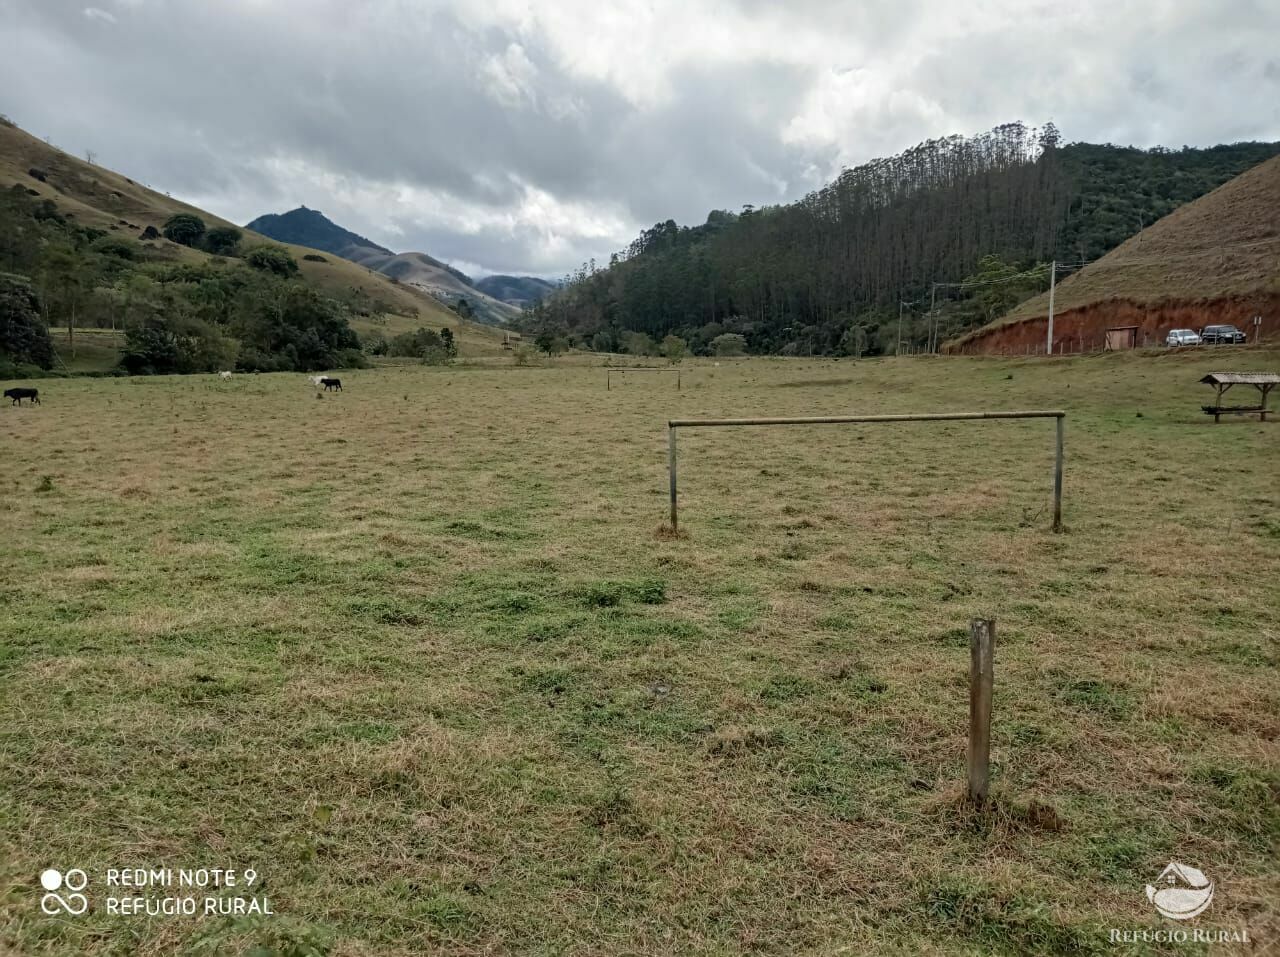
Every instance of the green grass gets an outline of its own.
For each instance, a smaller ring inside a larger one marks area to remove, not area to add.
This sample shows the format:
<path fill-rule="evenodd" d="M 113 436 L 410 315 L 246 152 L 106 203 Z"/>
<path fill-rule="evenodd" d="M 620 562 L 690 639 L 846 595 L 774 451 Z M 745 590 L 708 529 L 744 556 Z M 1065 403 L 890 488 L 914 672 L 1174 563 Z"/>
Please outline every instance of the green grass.
<path fill-rule="evenodd" d="M 108 372 L 118 366 L 124 345 L 124 336 L 121 331 L 89 328 L 74 330 L 74 352 L 67 336 L 67 329 L 63 328 L 50 328 L 50 333 L 58 358 L 53 371 L 64 371 L 76 374 Z"/>
<path fill-rule="evenodd" d="M 639 379 L 607 392 L 601 367 L 396 367 L 343 373 L 345 393 L 318 398 L 302 375 L 49 380 L 41 407 L 0 408 L 10 487 L 0 506 L 8 572 L 0 581 L 0 951 L 25 954 L 312 953 L 1123 953 L 1107 929 L 1160 926 L 1142 890 L 1172 858 L 1203 868 L 1220 888 L 1200 926 L 1244 927 L 1266 947 L 1276 940 L 1280 620 L 1277 425 L 1240 420 L 1215 425 L 1198 411 L 1212 357 L 1115 355 L 1085 360 L 748 361 L 686 365 L 683 391 Z M 277 916 L 262 919 L 112 917 L 44 918 L 36 881 L 43 868 L 128 866 L 257 868 Z M 703 431 L 681 435 L 681 538 L 665 537 L 667 417 L 1059 407 L 1067 409 L 1065 535 L 1050 533 L 1051 422 L 1021 421 Z M 997 618 L 992 813 L 982 816 L 963 806 L 968 620 Z M 1258 368 L 1280 367 L 1280 352 L 1253 353 Z"/>

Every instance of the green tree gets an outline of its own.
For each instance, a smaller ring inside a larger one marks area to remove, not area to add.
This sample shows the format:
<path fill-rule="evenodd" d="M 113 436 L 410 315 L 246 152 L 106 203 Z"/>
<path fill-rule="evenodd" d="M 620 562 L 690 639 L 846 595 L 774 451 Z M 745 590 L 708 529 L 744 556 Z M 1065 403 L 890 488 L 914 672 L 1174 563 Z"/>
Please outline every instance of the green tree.
<path fill-rule="evenodd" d="M 198 216 L 188 213 L 179 213 L 169 218 L 165 223 L 163 229 L 163 235 L 168 239 L 176 243 L 186 246 L 196 246 L 204 235 L 206 227 L 204 221 Z"/>
<path fill-rule="evenodd" d="M 1047 279 L 1047 266 L 1041 264 L 1029 273 L 1024 273 L 1015 266 L 1005 262 L 997 255 L 986 255 L 979 260 L 977 271 L 964 279 L 965 285 L 973 285 L 973 297 L 981 308 L 983 322 L 988 322 L 1005 313 L 1027 297 L 1027 291 L 1023 288 L 1029 281 L 1033 290 L 1037 292 L 1042 279 Z"/>
<path fill-rule="evenodd" d="M 242 234 L 239 229 L 232 227 L 217 227 L 208 231 L 204 238 L 204 247 L 207 252 L 216 255 L 229 255 L 234 254 L 242 238 Z"/>
<path fill-rule="evenodd" d="M 712 339 L 711 346 L 714 355 L 722 357 L 731 357 L 743 355 L 747 349 L 744 335 L 733 333 L 724 333 Z"/>
<path fill-rule="evenodd" d="M 388 345 L 388 352 L 391 356 L 419 358 L 426 364 L 439 365 L 447 363 L 452 357 L 448 344 L 442 334 L 426 328 L 420 328 L 412 332 L 402 334 L 393 338 Z"/>
<path fill-rule="evenodd" d="M 661 345 L 661 353 L 673 364 L 679 364 L 687 353 L 687 344 L 684 339 L 669 333 L 663 339 Z"/>
<path fill-rule="evenodd" d="M 549 357 L 556 355 L 568 349 L 568 343 L 565 337 L 565 330 L 551 318 L 544 316 L 534 338 L 534 344 L 538 349 Z"/>
<path fill-rule="evenodd" d="M 218 371 L 234 364 L 238 347 L 237 343 L 223 335 L 217 328 L 196 318 L 178 315 L 167 319 L 152 317 L 130 326 L 126 331 L 126 340 L 121 365 L 132 374 L 183 374 Z"/>
<path fill-rule="evenodd" d="M 361 335 L 362 348 L 370 355 L 379 356 L 384 356 L 388 354 L 389 348 L 389 344 L 384 334 L 379 331 L 375 330 Z"/>
<path fill-rule="evenodd" d="M 656 347 L 651 337 L 644 333 L 626 330 L 621 334 L 621 342 L 623 350 L 627 353 L 638 356 L 650 356 L 655 354 Z"/>
<path fill-rule="evenodd" d="M 443 343 L 445 349 L 449 357 L 453 358 L 457 356 L 458 350 L 457 345 L 453 331 L 446 327 L 441 329 L 439 335 Z"/>
<path fill-rule="evenodd" d="M 46 369 L 52 365 L 54 353 L 48 329 L 41 318 L 39 298 L 24 278 L 0 273 L 0 353 L 14 363 L 30 363 Z"/>
<path fill-rule="evenodd" d="M 88 299 L 94 284 L 94 277 L 90 265 L 82 254 L 67 244 L 52 244 L 42 252 L 39 274 L 42 296 L 50 317 L 66 324 L 68 337 L 68 348 L 71 358 L 75 357 L 74 331 L 76 327 L 79 313 Z"/>

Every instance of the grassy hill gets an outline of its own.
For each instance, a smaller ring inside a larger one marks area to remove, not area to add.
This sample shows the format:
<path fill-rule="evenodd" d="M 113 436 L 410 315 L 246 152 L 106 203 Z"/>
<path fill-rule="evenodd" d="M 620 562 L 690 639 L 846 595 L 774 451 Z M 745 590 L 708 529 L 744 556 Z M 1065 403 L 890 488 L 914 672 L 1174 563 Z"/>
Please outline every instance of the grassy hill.
<path fill-rule="evenodd" d="M 399 283 L 451 306 L 466 298 L 476 319 L 493 324 L 501 324 L 519 317 L 520 308 L 485 293 L 463 272 L 421 252 L 396 253 L 331 221 L 319 211 L 301 207 L 282 214 L 268 214 L 255 218 L 246 227 L 282 242 L 299 243 L 329 252 L 387 276 Z"/>
<path fill-rule="evenodd" d="M 1210 322 L 1248 322 L 1254 314 L 1262 314 L 1264 335 L 1280 329 L 1280 179 L 1280 157 L 1275 157 L 1245 172 L 1202 197 L 1179 208 L 1072 275 L 1060 280 L 1054 294 L 1055 334 L 1089 338 L 1097 342 L 1106 326 L 1138 324 L 1151 340 L 1158 340 L 1168 328 L 1182 326 L 1197 329 Z M 1047 291 L 1023 302 L 996 321 L 950 343 L 948 348 L 966 350 L 987 342 L 1008 347 L 1013 337 L 1042 336 L 1050 303 Z"/>
<path fill-rule="evenodd" d="M 394 279 L 403 285 L 414 288 L 451 305 L 465 299 L 476 317 L 487 323 L 505 323 L 520 316 L 521 310 L 517 307 L 489 296 L 476 288 L 464 274 L 424 253 L 412 252 L 390 255 L 362 249 L 352 253 L 351 259 Z"/>
<path fill-rule="evenodd" d="M 534 305 L 558 289 L 558 284 L 536 277 L 526 276 L 494 275 L 487 276 L 473 282 L 473 286 L 488 295 L 507 303 L 524 308 Z"/>
<path fill-rule="evenodd" d="M 176 213 L 195 213 L 211 227 L 236 225 L 211 213 L 142 185 L 123 174 L 89 163 L 48 144 L 13 125 L 0 123 L 0 190 L 16 185 L 55 203 L 59 212 L 79 224 L 135 239 L 148 227 L 158 230 Z M 353 262 L 320 253 L 321 261 L 304 257 L 317 255 L 316 249 L 284 243 L 298 263 L 304 280 L 319 291 L 344 301 L 356 299 L 385 306 L 372 317 L 351 323 L 357 331 L 381 328 L 393 333 L 420 326 L 453 328 L 463 355 L 481 355 L 501 353 L 501 334 L 474 323 L 462 323 L 456 314 L 435 299 Z M 160 238 L 145 243 L 149 257 L 177 262 L 205 263 L 211 258 L 207 253 Z M 274 242 L 267 237 L 246 230 L 245 243 Z"/>
<path fill-rule="evenodd" d="M 1247 171 L 1204 196 L 1177 209 L 1088 266 L 1060 281 L 1055 292 L 1055 311 L 1065 311 L 1102 300 L 1120 298 L 1141 302 L 1169 299 L 1202 299 L 1258 292 L 1280 292 L 1280 156 Z M 1047 314 L 1048 293 L 1023 302 L 1000 321 L 1008 322 Z"/>

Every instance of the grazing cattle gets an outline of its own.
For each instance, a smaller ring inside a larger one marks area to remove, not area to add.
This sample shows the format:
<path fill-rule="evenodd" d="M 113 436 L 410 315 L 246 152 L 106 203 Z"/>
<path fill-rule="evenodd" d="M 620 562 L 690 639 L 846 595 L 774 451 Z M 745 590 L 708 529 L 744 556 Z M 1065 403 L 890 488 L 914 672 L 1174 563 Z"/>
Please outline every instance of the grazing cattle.
<path fill-rule="evenodd" d="M 12 388 L 4 391 L 3 396 L 12 400 L 11 405 L 21 405 L 21 400 L 25 398 L 30 399 L 33 404 L 40 404 L 38 389 L 34 388 Z"/>
<path fill-rule="evenodd" d="M 227 380 L 231 379 L 234 374 L 230 371 L 220 371 L 219 374 L 220 379 Z"/>
<path fill-rule="evenodd" d="M 342 391 L 341 379 L 335 378 L 321 377 L 320 382 L 323 386 L 325 391 L 332 391 L 330 390 Z"/>

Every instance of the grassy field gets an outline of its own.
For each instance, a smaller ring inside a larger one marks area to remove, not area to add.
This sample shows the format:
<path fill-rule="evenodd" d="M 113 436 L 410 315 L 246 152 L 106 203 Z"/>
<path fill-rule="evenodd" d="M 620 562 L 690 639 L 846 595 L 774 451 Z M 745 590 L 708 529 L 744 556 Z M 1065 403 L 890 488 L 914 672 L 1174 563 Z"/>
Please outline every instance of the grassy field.
<path fill-rule="evenodd" d="M 1280 738 L 1280 424 L 1206 419 L 1200 377 L 1219 355 L 1112 356 L 1070 360 L 745 361 L 685 366 L 683 391 L 640 376 L 606 390 L 600 367 L 387 368 L 342 374 L 346 392 L 318 399 L 301 375 L 77 380 L 42 383 L 43 407 L 0 408 L 9 490 L 0 506 L 8 572 L 0 581 L 0 951 L 23 954 L 316 953 L 363 955 L 530 953 L 1195 953 L 1198 945 L 1112 944 L 1109 930 L 1164 927 L 1143 892 L 1171 859 L 1202 868 L 1217 884 L 1213 905 L 1193 926 L 1245 930 L 1262 953 L 1279 939 Z M 1065 535 L 1049 532 L 1053 425 L 1039 420 L 687 432 L 681 436 L 681 539 L 666 538 L 665 418 L 673 416 L 963 410 L 1066 408 Z M 106 867 L 255 867 L 274 917 L 112 917 L 102 907 Z M 993 813 L 979 816 L 962 804 L 970 618 L 997 618 Z M 36 875 L 49 866 L 87 870 L 89 913 L 45 918 Z M 1280 351 L 1248 351 L 1248 368 L 1280 368 Z"/>

